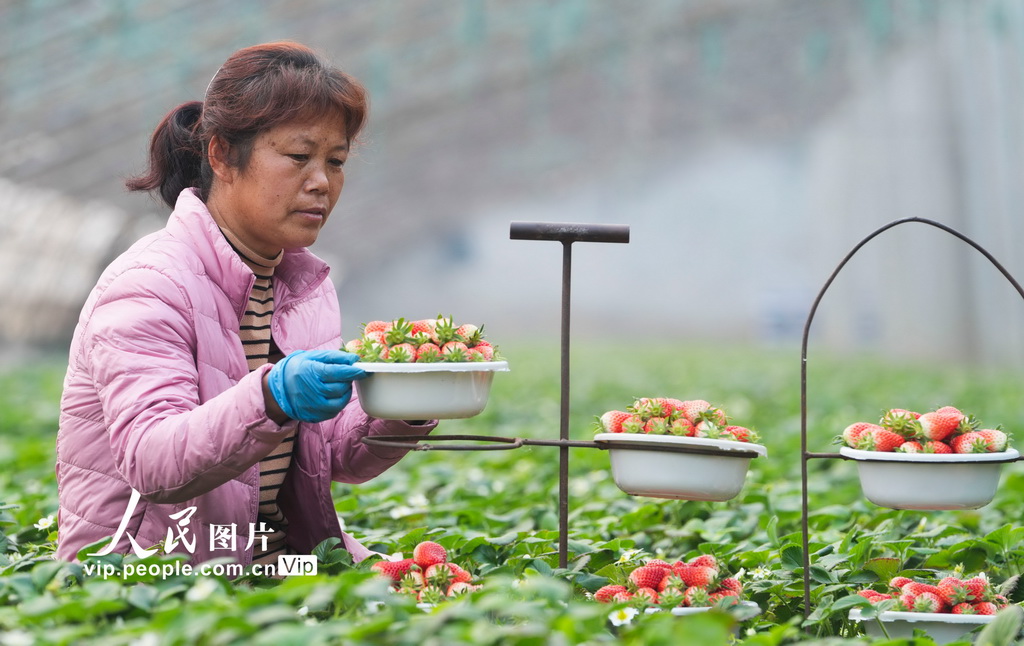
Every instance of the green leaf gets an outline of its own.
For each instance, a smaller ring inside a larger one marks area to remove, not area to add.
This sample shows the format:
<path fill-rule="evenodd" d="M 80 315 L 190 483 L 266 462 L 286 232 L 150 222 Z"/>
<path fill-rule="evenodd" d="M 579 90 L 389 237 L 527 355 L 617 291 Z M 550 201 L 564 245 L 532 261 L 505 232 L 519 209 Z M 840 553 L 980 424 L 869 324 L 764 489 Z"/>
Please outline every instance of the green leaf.
<path fill-rule="evenodd" d="M 1024 623 L 1024 610 L 1020 606 L 1010 605 L 998 612 L 992 621 L 979 634 L 975 642 L 976 646 L 1007 646 L 1015 643 L 1016 637 Z"/>

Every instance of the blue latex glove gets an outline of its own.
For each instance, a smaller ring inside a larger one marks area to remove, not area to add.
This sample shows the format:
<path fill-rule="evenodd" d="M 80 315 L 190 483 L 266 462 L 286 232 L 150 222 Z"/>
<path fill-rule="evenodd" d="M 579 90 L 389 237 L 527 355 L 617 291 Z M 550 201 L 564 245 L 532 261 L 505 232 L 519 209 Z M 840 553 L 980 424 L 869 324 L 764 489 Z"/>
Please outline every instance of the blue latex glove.
<path fill-rule="evenodd" d="M 317 350 L 313 351 L 298 351 L 291 353 L 275 364 L 268 374 L 268 384 L 272 395 L 284 413 L 290 418 L 306 422 L 318 422 L 333 418 L 349 403 L 352 393 L 352 381 L 368 376 L 364 371 L 351 365 L 360 359 L 357 354 L 335 350 Z"/>

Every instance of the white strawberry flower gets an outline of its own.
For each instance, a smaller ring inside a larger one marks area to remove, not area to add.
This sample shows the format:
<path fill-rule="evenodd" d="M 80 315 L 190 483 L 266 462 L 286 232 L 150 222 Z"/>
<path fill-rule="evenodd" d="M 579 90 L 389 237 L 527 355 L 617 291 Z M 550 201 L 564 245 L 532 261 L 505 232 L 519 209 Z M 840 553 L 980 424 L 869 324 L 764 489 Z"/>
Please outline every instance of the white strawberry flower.
<path fill-rule="evenodd" d="M 49 515 L 39 519 L 34 525 L 36 529 L 44 530 L 49 528 L 54 525 L 55 520 L 53 515 Z"/>
<path fill-rule="evenodd" d="M 207 577 L 203 577 L 198 579 L 192 587 L 186 592 L 185 596 L 188 601 L 197 602 L 203 601 L 209 597 L 219 587 L 216 581 Z"/>
<path fill-rule="evenodd" d="M 628 625 L 639 612 L 635 607 L 626 607 L 619 608 L 609 613 L 609 621 L 615 626 Z"/>
<path fill-rule="evenodd" d="M 427 508 L 429 505 L 429 501 L 426 496 L 421 493 L 415 493 L 409 497 L 408 502 L 411 507 L 418 508 Z"/>
<path fill-rule="evenodd" d="M 620 564 L 628 563 L 634 560 L 638 555 L 642 553 L 642 550 L 638 549 L 627 549 L 623 551 L 618 560 L 617 563 Z"/>
<path fill-rule="evenodd" d="M 399 519 L 416 513 L 416 510 L 408 506 L 404 505 L 399 505 L 390 510 L 390 515 L 392 519 Z"/>

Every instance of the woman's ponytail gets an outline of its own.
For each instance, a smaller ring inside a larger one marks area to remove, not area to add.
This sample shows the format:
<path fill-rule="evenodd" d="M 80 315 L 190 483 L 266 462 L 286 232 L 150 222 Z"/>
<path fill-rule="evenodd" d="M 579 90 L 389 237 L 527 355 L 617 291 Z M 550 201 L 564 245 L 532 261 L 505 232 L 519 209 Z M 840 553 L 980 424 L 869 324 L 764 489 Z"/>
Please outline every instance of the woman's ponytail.
<path fill-rule="evenodd" d="M 186 188 L 198 188 L 205 194 L 204 183 L 203 161 L 205 155 L 202 138 L 199 132 L 199 123 L 204 105 L 198 101 L 191 101 L 180 105 L 167 114 L 154 131 L 150 144 L 149 168 L 145 174 L 130 178 L 125 183 L 130 191 L 149 191 L 158 190 L 163 201 L 173 209 L 180 192 Z"/>

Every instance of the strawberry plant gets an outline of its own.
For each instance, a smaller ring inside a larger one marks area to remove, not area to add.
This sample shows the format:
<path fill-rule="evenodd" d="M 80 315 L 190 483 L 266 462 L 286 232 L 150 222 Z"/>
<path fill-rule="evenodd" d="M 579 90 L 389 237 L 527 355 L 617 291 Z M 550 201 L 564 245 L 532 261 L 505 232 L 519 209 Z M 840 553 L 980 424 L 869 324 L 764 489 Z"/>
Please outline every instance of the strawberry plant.
<path fill-rule="evenodd" d="M 620 409 L 622 388 L 641 393 L 698 393 L 737 420 L 752 420 L 769 441 L 770 459 L 756 461 L 742 493 L 726 504 L 628 497 L 612 483 L 605 453 L 574 448 L 569 467 L 569 563 L 559 568 L 558 515 L 553 499 L 560 465 L 549 447 L 477 452 L 414 451 L 387 472 L 361 485 L 334 484 L 335 507 L 347 530 L 376 552 L 411 558 L 418 543 L 435 542 L 482 587 L 423 608 L 413 594 L 398 594 L 369 560 L 356 565 L 330 543 L 315 550 L 319 574 L 286 578 L 140 575 L 131 580 L 102 575 L 92 566 L 106 564 L 117 570 L 135 557 L 98 557 L 75 564 L 54 562 L 57 498 L 54 474 L 54 442 L 64 357 L 0 368 L 0 642 L 41 644 L 373 644 L 678 644 L 771 646 L 806 643 L 867 644 L 862 627 L 847 619 L 851 604 L 871 602 L 855 593 L 867 587 L 885 593 L 896 575 L 935 585 L 949 573 L 986 573 L 1010 604 L 997 617 L 1021 604 L 1024 592 L 1013 584 L 1024 568 L 1024 471 L 1010 464 L 992 503 L 976 510 L 921 513 L 879 508 L 862 499 L 854 465 L 841 460 L 811 461 L 809 523 L 812 585 L 811 618 L 804 622 L 800 499 L 799 365 L 792 350 L 679 346 L 635 347 L 615 371 L 608 371 L 608 344 L 574 343 L 570 425 L 574 439 L 590 438 L 594 412 Z M 957 402 L 965 410 L 981 410 L 1010 429 L 1024 425 L 1019 397 L 1024 381 L 1019 371 L 909 362 L 817 355 L 814 374 L 843 376 L 810 382 L 810 429 L 844 428 L 855 415 L 852 403 L 894 398 L 917 410 L 937 410 L 939 402 Z M 691 616 L 645 612 L 631 603 L 598 603 L 594 594 L 606 585 L 629 586 L 629 573 L 652 560 L 688 562 L 706 553 L 742 583 L 742 599 L 758 604 L 760 615 L 741 618 L 719 607 Z M 531 341 L 515 348 L 517 363 L 531 368 L 508 373 L 481 415 L 458 422 L 460 432 L 549 439 L 557 436 L 560 383 L 556 349 Z M 829 443 L 825 436 L 809 438 L 813 451 Z M 153 557 L 154 564 L 174 564 L 179 557 Z"/>

